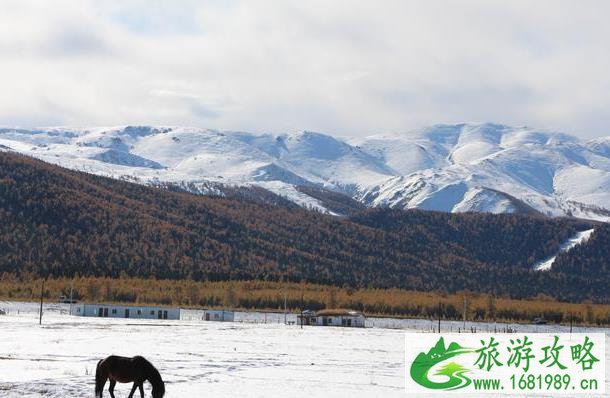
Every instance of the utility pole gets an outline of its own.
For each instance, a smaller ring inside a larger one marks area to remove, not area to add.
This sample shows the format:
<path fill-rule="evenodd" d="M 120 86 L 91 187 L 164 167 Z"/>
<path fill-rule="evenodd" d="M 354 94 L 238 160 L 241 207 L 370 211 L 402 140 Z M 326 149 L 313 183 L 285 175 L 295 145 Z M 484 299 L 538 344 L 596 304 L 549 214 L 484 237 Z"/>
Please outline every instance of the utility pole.
<path fill-rule="evenodd" d="M 573 314 L 571 311 L 570 316 L 570 335 L 572 334 L 573 326 Z"/>
<path fill-rule="evenodd" d="M 440 335 L 441 331 L 441 303 L 439 300 L 438 309 L 438 332 Z"/>
<path fill-rule="evenodd" d="M 43 302 L 44 286 L 45 280 L 43 279 L 42 281 L 40 297 L 40 304 L 39 321 L 39 325 L 43 324 L 42 323 L 43 307 Z"/>
<path fill-rule="evenodd" d="M 303 327 L 303 303 L 304 299 L 303 296 L 303 292 L 301 295 L 300 313 L 300 324 L 301 330 Z"/>
<path fill-rule="evenodd" d="M 71 280 L 70 291 L 70 300 L 69 311 L 69 315 L 73 314 L 72 313 L 73 294 L 73 279 Z"/>
<path fill-rule="evenodd" d="M 463 315 L 463 329 L 465 330 L 467 307 L 467 300 L 465 296 L 464 297 Z"/>
<path fill-rule="evenodd" d="M 284 320 L 285 326 L 287 323 L 287 295 L 285 292 L 284 297 Z"/>

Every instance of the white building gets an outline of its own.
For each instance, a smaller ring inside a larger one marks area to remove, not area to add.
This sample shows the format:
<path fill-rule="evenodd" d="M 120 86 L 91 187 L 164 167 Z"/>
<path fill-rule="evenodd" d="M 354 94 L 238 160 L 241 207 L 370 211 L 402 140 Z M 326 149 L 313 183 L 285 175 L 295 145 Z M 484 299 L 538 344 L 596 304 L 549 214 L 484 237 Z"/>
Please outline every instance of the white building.
<path fill-rule="evenodd" d="M 234 322 L 234 311 L 218 310 L 205 310 L 204 313 L 203 319 L 207 321 L 217 321 Z"/>
<path fill-rule="evenodd" d="M 99 317 L 125 318 L 144 319 L 170 319 L 175 320 L 180 319 L 180 309 L 156 306 L 131 306 L 107 304 L 72 304 L 70 314 L 76 316 Z"/>
<path fill-rule="evenodd" d="M 342 309 L 331 309 L 327 310 L 323 310 L 315 312 L 310 310 L 304 311 L 302 315 L 298 315 L 298 324 L 317 326 L 328 326 L 351 327 L 365 327 L 365 318 L 363 314 L 357 311 Z"/>

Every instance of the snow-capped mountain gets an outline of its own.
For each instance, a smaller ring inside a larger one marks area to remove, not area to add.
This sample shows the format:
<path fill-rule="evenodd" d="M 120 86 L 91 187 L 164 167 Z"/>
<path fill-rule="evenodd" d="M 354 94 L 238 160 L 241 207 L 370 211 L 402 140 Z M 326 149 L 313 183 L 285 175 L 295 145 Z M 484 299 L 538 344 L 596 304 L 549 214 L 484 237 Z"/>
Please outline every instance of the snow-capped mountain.
<path fill-rule="evenodd" d="M 585 142 L 564 134 L 543 132 L 523 127 L 513 127 L 491 124 L 459 124 L 434 126 L 410 134 L 370 137 L 361 141 L 358 146 L 366 152 L 376 154 L 378 159 L 385 159 L 388 165 L 398 171 L 399 175 L 365 192 L 361 199 L 372 206 L 413 207 L 446 211 L 474 211 L 507 212 L 522 211 L 524 205 L 549 215 L 572 215 L 585 218 L 608 219 L 610 204 L 610 163 L 608 138 Z"/>
<path fill-rule="evenodd" d="M 132 126 L 112 128 L 79 128 L 0 129 L 0 149 L 15 151 L 69 168 L 151 184 L 167 183 L 179 184 L 199 193 L 206 193 L 213 185 L 259 186 L 304 206 L 327 210 L 324 200 L 306 194 L 299 186 L 313 186 L 347 195 L 368 206 L 386 206 L 404 208 L 418 208 L 456 212 L 477 211 L 496 212 L 539 212 L 553 216 L 566 215 L 610 221 L 610 137 L 584 141 L 568 135 L 531 129 L 485 123 L 472 124 L 438 125 L 407 133 L 372 136 L 347 142 L 324 134 L 310 132 L 276 135 L 177 127 Z"/>

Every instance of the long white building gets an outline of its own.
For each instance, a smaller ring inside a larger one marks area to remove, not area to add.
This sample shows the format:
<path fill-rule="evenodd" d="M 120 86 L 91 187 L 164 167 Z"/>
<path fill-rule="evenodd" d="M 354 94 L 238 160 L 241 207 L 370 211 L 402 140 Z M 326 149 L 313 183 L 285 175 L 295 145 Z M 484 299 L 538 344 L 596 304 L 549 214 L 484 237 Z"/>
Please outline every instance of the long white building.
<path fill-rule="evenodd" d="M 124 318 L 145 319 L 166 319 L 179 320 L 181 311 L 180 308 L 176 308 L 157 306 L 131 306 L 108 304 L 72 304 L 70 314 L 76 316 L 99 317 Z"/>

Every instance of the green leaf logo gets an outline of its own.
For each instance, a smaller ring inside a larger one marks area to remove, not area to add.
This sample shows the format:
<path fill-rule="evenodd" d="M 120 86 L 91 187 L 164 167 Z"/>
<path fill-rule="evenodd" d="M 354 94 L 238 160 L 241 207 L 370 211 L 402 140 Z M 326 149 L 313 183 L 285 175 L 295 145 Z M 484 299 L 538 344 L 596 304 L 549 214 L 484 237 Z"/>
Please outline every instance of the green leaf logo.
<path fill-rule="evenodd" d="M 470 370 L 454 362 L 449 362 L 433 374 L 445 376 L 449 379 L 442 382 L 434 382 L 429 379 L 431 369 L 436 365 L 458 355 L 473 352 L 473 349 L 461 347 L 458 343 L 452 342 L 446 349 L 443 337 L 441 337 L 433 348 L 426 353 L 420 352 L 410 367 L 410 374 L 413 380 L 422 386 L 430 389 L 441 390 L 453 390 L 463 388 L 469 385 L 472 381 L 465 374 Z"/>

